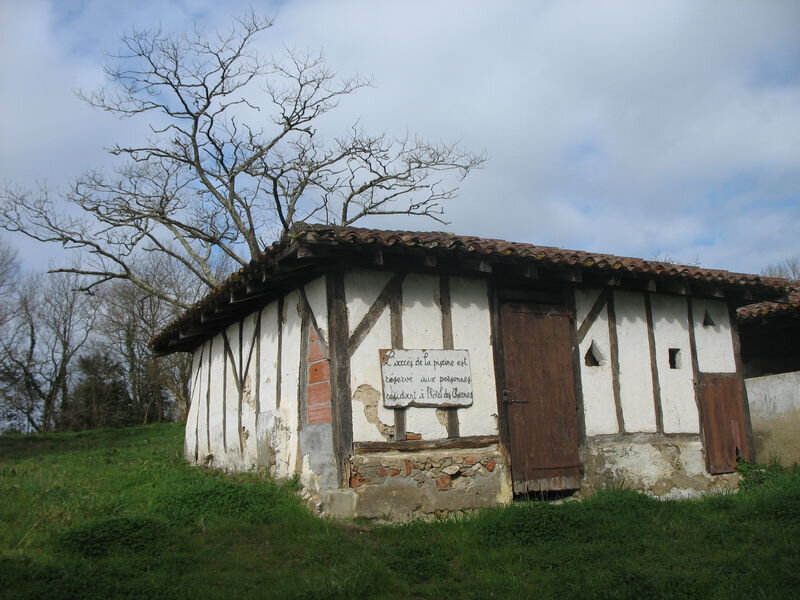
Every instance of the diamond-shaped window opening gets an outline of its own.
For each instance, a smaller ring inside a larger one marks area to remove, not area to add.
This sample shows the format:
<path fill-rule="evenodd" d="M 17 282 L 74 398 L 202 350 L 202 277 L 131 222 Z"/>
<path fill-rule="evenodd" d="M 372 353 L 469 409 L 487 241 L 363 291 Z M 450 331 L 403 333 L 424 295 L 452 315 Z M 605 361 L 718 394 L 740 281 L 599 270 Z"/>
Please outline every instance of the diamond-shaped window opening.
<path fill-rule="evenodd" d="M 709 313 L 707 309 L 704 314 L 703 323 L 703 327 L 715 327 L 716 324 Z"/>
<path fill-rule="evenodd" d="M 606 365 L 606 358 L 599 349 L 594 340 L 593 340 L 584 357 L 584 362 L 587 367 L 598 367 Z"/>

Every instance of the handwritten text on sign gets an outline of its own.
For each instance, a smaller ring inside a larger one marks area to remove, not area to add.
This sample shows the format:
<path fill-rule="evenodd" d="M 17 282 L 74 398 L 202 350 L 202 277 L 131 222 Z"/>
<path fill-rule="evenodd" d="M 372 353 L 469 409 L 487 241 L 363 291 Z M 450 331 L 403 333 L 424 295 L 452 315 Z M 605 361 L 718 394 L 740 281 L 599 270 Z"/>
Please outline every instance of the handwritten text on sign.
<path fill-rule="evenodd" d="M 379 349 L 382 370 L 384 399 L 384 406 L 388 408 L 402 408 L 410 406 L 423 407 L 462 407 L 469 406 L 473 403 L 471 374 L 468 350 Z"/>

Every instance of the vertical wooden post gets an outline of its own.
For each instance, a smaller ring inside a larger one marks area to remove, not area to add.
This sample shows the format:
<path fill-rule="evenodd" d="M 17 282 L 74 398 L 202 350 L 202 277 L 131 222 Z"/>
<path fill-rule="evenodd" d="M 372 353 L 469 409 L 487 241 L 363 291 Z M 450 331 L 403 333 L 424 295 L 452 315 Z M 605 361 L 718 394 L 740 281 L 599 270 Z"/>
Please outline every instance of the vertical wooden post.
<path fill-rule="evenodd" d="M 390 319 L 391 341 L 392 348 L 397 349 L 403 349 L 402 316 L 402 284 L 398 286 L 397 293 L 392 296 L 390 300 Z M 395 441 L 401 441 L 406 440 L 407 435 L 406 430 L 406 409 L 402 408 L 394 409 Z"/>
<path fill-rule="evenodd" d="M 608 321 L 609 327 L 610 357 L 612 369 L 612 385 L 619 432 L 624 434 L 625 428 L 624 415 L 621 402 L 621 396 L 619 375 L 620 373 L 618 340 L 616 314 L 615 309 L 615 295 L 612 289 L 608 299 Z"/>
<path fill-rule="evenodd" d="M 663 410 L 661 398 L 661 393 L 660 382 L 657 363 L 657 351 L 655 341 L 654 326 L 650 293 L 645 292 L 645 305 L 647 325 L 651 372 L 654 400 L 654 404 L 657 432 L 663 433 L 664 429 L 663 422 Z"/>
<path fill-rule="evenodd" d="M 443 349 L 454 349 L 451 297 L 448 275 L 442 274 L 440 277 L 440 295 L 439 293 L 443 338 Z M 455 438 L 460 437 L 458 413 L 458 408 L 446 408 L 447 420 L 447 432 L 448 438 Z"/>
<path fill-rule="evenodd" d="M 352 415 L 350 383 L 350 367 L 348 347 L 349 338 L 348 315 L 344 285 L 344 273 L 340 268 L 326 274 L 326 283 L 328 314 L 328 339 L 331 374 L 331 404 L 333 424 L 333 443 L 340 483 L 344 487 L 349 486 L 349 459 L 352 452 Z"/>

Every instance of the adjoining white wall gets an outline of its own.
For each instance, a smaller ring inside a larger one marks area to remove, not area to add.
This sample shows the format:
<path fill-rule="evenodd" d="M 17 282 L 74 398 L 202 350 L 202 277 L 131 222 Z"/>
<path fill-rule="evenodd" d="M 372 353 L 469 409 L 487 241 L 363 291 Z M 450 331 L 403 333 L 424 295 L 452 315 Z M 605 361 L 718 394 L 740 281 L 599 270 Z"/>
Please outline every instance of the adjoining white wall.
<path fill-rule="evenodd" d="M 284 296 L 284 319 L 283 323 L 280 376 L 281 380 L 280 405 L 275 415 L 280 418 L 281 428 L 284 433 L 276 449 L 276 475 L 280 477 L 289 477 L 299 470 L 300 465 L 297 461 L 298 439 L 298 393 L 299 369 L 301 362 L 300 350 L 301 342 L 301 318 L 298 310 L 299 294 L 296 290 Z"/>
<path fill-rule="evenodd" d="M 656 354 L 656 360 L 660 389 L 664 433 L 699 433 L 699 417 L 697 405 L 695 401 L 689 330 L 687 298 L 656 294 L 650 294 Z M 670 368 L 669 353 L 670 349 L 678 349 L 677 368 Z"/>
<path fill-rule="evenodd" d="M 439 302 L 439 280 L 437 276 L 422 274 L 410 274 L 403 280 L 402 293 L 402 309 L 403 343 L 405 348 L 414 349 L 441 349 L 443 345 L 441 314 Z M 423 440 L 447 438 L 446 425 L 439 420 L 434 408 L 408 408 L 406 416 L 406 432 L 420 433 Z"/>
<path fill-rule="evenodd" d="M 197 448 L 197 420 L 199 411 L 200 397 L 198 388 L 200 383 L 200 370 L 202 366 L 202 351 L 204 346 L 197 347 L 192 355 L 190 388 L 189 399 L 189 410 L 187 415 L 185 432 L 184 447 L 184 456 L 190 459 L 194 459 Z"/>
<path fill-rule="evenodd" d="M 626 432 L 653 432 L 657 429 L 656 425 L 650 356 L 644 297 L 642 293 L 615 291 L 614 296 L 619 355 L 619 371 L 620 397 Z"/>
<path fill-rule="evenodd" d="M 618 433 L 619 429 L 616 413 L 613 388 L 613 376 L 610 358 L 610 340 L 607 305 L 603 307 L 579 346 L 579 359 L 584 410 L 585 430 L 587 436 Z M 586 290 L 576 289 L 575 294 L 577 321 L 577 327 L 581 326 L 601 292 L 600 290 Z M 598 366 L 586 366 L 584 358 L 593 343 L 602 356 Z"/>
<path fill-rule="evenodd" d="M 344 279 L 345 295 L 348 311 L 349 334 L 352 334 L 381 292 L 386 284 L 392 277 L 394 273 L 379 271 L 354 269 L 345 273 Z"/>
<path fill-rule="evenodd" d="M 394 426 L 394 411 L 383 407 L 382 377 L 378 349 L 391 348 L 391 325 L 389 308 L 387 306 L 351 358 L 350 368 L 352 403 L 353 441 L 388 441 L 390 432 L 390 428 Z"/>
<path fill-rule="evenodd" d="M 239 366 L 240 359 L 239 354 L 239 323 L 237 322 L 227 327 L 226 332 L 229 348 L 225 349 L 225 400 L 224 404 L 225 418 L 225 439 L 226 449 L 224 461 L 226 466 L 231 467 L 238 466 L 240 454 L 239 415 L 239 392 L 236 380 L 240 371 Z"/>
<path fill-rule="evenodd" d="M 785 465 L 800 463 L 800 372 L 791 372 L 781 374 L 752 378 L 745 380 L 749 402 L 755 450 L 755 457 L 758 462 L 766 463 L 777 460 Z"/>
<path fill-rule="evenodd" d="M 699 299 L 692 299 L 692 307 L 695 338 L 697 351 L 698 367 L 701 372 L 712 373 L 729 373 L 736 372 L 736 366 L 734 354 L 730 321 L 727 304 L 723 301 Z M 712 326 L 703 326 L 706 310 L 715 324 Z"/>
<path fill-rule="evenodd" d="M 326 280 L 324 276 L 316 279 L 305 286 L 305 293 L 320 332 L 327 341 L 328 338 L 328 314 L 327 301 Z"/>
<path fill-rule="evenodd" d="M 277 397 L 278 375 L 277 371 L 279 350 L 278 341 L 278 302 L 274 301 L 262 309 L 261 313 L 260 360 L 259 412 L 257 420 L 257 432 L 258 460 L 259 464 L 269 466 L 278 454 L 285 455 L 288 451 L 288 433 L 282 425 L 280 418 L 276 419 L 277 411 Z"/>
<path fill-rule="evenodd" d="M 213 455 L 215 460 L 220 460 L 225 454 L 225 448 L 223 438 L 223 399 L 224 393 L 222 373 L 225 367 L 224 354 L 224 344 L 222 334 L 216 334 L 212 340 L 211 361 L 211 375 L 209 402 L 209 431 L 210 443 L 209 454 Z"/>
<path fill-rule="evenodd" d="M 257 448 L 257 419 L 258 399 L 256 394 L 258 373 L 257 368 L 257 351 L 258 341 L 255 336 L 258 313 L 253 313 L 243 320 L 241 329 L 242 333 L 242 354 L 240 371 L 242 375 L 242 410 L 241 417 L 243 452 L 243 461 L 246 466 L 256 465 L 258 461 Z"/>
<path fill-rule="evenodd" d="M 206 456 L 210 453 L 208 424 L 208 395 L 209 391 L 208 378 L 211 361 L 211 349 L 212 341 L 208 340 L 199 348 L 194 352 L 202 354 L 202 358 L 193 404 L 197 405 L 196 419 L 197 453 L 198 460 L 204 460 Z"/>
<path fill-rule="evenodd" d="M 491 319 L 486 280 L 450 277 L 449 281 L 454 348 L 469 350 L 473 392 L 473 406 L 458 410 L 459 430 L 461 436 L 486 435 L 498 435 L 497 398 L 493 351 L 491 344 Z"/>

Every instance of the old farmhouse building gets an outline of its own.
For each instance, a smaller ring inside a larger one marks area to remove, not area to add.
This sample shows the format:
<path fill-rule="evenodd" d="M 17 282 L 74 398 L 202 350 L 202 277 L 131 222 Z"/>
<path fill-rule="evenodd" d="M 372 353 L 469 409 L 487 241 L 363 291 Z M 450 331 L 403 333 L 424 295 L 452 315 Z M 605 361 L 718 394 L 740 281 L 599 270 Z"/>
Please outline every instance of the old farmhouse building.
<path fill-rule="evenodd" d="M 739 356 L 735 312 L 737 306 L 780 297 L 785 291 L 780 283 L 755 276 L 436 232 L 420 233 L 306 225 L 297 227 L 165 329 L 152 343 L 156 352 L 193 352 L 191 404 L 186 431 L 186 456 L 196 463 L 232 470 L 264 468 L 279 478 L 297 476 L 307 492 L 326 512 L 347 516 L 399 519 L 471 509 L 511 501 L 515 495 L 592 489 L 612 483 L 672 497 L 733 485 L 737 457 L 750 458 L 750 427 Z"/>

